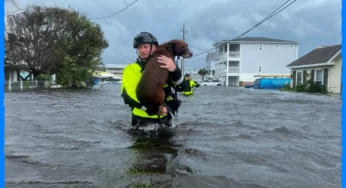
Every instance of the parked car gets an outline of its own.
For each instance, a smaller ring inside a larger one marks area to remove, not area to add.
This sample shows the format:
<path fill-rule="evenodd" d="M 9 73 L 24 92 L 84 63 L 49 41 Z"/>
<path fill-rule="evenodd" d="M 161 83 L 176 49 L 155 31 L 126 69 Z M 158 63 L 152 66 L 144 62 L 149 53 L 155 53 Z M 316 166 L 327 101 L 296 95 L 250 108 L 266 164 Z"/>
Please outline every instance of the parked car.
<path fill-rule="evenodd" d="M 219 80 L 207 80 L 203 81 L 200 83 L 199 84 L 203 86 L 222 86 L 222 82 Z"/>

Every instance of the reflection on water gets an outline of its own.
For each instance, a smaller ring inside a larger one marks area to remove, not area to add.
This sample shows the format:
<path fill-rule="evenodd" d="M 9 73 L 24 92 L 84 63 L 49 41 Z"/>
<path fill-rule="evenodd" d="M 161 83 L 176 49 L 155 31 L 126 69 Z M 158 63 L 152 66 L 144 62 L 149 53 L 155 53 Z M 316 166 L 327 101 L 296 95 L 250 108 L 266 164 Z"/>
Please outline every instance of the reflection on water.
<path fill-rule="evenodd" d="M 167 174 L 168 167 L 169 161 L 177 157 L 178 153 L 178 149 L 179 145 L 175 144 L 172 139 L 175 134 L 171 131 L 161 131 L 160 134 L 153 134 L 151 131 L 148 135 L 148 131 L 138 130 L 129 130 L 128 133 L 131 137 L 134 142 L 128 149 L 132 150 L 135 158 L 132 165 L 127 169 L 126 174 L 130 176 L 143 175 L 162 175 Z M 166 180 L 164 181 L 160 180 L 156 181 L 151 180 L 150 183 L 142 182 L 137 182 L 131 183 L 126 187 L 159 187 L 171 182 Z"/>
<path fill-rule="evenodd" d="M 179 110 L 179 117 L 175 119 L 176 128 L 170 134 L 162 135 L 152 134 L 150 138 L 142 132 L 129 129 L 131 117 L 129 107 L 123 104 L 119 87 L 104 87 L 99 89 L 85 90 L 55 90 L 12 92 L 6 94 L 5 102 L 6 112 L 5 154 L 6 158 L 6 187 L 43 188 L 50 187 L 63 188 L 164 187 L 212 188 L 217 187 L 281 187 L 285 188 L 298 187 L 322 187 L 335 188 L 340 187 L 340 142 L 341 138 L 340 125 L 340 100 L 326 96 L 239 88 L 215 87 L 201 87 L 196 90 L 194 97 L 180 97 L 183 101 L 182 106 Z"/>
<path fill-rule="evenodd" d="M 141 136 L 137 135 L 132 136 L 135 141 L 133 145 L 129 147 L 134 153 L 136 159 L 132 167 L 128 169 L 127 173 L 132 175 L 139 174 L 165 174 L 166 172 L 167 157 L 176 157 L 177 153 L 176 144 L 175 146 L 171 140 L 173 135 L 161 135 L 154 137 L 155 136 L 150 137 L 143 135 Z"/>

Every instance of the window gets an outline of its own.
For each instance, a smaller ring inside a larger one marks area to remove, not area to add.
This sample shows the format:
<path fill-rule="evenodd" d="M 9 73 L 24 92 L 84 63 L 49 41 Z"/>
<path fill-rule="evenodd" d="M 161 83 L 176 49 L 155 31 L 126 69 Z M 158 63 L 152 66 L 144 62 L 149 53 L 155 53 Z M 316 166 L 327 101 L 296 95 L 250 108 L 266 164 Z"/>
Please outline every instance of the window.
<path fill-rule="evenodd" d="M 263 51 L 263 44 L 259 44 L 259 51 Z"/>
<path fill-rule="evenodd" d="M 279 43 L 278 45 L 277 43 L 275 46 L 276 49 L 279 49 L 280 47 Z"/>
<path fill-rule="evenodd" d="M 301 71 L 299 72 L 297 72 L 296 75 L 296 85 L 300 85 L 303 84 L 303 72 Z"/>
<path fill-rule="evenodd" d="M 258 72 L 261 73 L 262 67 L 260 64 L 258 67 Z"/>
<path fill-rule="evenodd" d="M 315 78 L 314 79 L 316 84 L 321 86 L 322 84 L 323 86 L 323 70 L 321 69 L 319 70 L 315 70 Z"/>

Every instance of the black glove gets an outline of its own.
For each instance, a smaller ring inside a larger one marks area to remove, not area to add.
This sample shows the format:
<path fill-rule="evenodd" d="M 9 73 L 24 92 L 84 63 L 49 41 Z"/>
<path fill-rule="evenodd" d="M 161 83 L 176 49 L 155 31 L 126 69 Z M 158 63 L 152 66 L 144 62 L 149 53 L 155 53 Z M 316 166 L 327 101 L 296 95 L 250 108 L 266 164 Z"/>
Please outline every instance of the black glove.
<path fill-rule="evenodd" d="M 180 106 L 182 102 L 181 100 L 170 100 L 172 101 L 168 101 L 165 103 L 168 108 L 168 112 L 169 111 L 174 114 L 175 114 L 175 113 L 178 109 Z"/>

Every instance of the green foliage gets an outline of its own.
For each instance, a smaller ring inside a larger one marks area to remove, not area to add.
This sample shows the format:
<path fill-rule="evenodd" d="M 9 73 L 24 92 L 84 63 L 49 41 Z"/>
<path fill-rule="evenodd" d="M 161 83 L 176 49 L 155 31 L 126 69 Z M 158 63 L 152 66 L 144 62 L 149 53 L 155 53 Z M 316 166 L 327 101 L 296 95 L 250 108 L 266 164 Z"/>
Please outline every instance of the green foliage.
<path fill-rule="evenodd" d="M 18 69 L 32 73 L 36 77 L 41 74 L 46 74 L 48 75 L 57 74 L 57 83 L 64 86 L 69 85 L 80 85 L 83 81 L 86 82 L 90 80 L 92 75 L 90 72 L 96 70 L 98 65 L 101 65 L 101 55 L 104 49 L 108 47 L 108 43 L 99 24 L 92 22 L 84 15 L 74 10 L 55 7 L 50 7 L 30 6 L 25 9 L 25 15 L 18 17 L 9 17 L 9 25 L 13 27 L 13 34 L 6 38 L 6 67 L 10 67 L 13 69 Z"/>
<path fill-rule="evenodd" d="M 148 183 L 145 183 L 137 182 L 135 183 L 130 183 L 130 184 L 125 187 L 127 188 L 152 188 L 152 184 Z"/>
<path fill-rule="evenodd" d="M 84 87 L 83 82 L 87 82 L 91 79 L 92 75 L 92 74 L 89 70 L 89 69 L 79 65 L 73 62 L 73 60 L 66 58 L 63 65 L 59 67 L 58 72 L 56 75 L 56 82 L 63 86 L 67 86 L 69 85 L 79 87 Z"/>
<path fill-rule="evenodd" d="M 204 76 L 208 75 L 210 73 L 204 68 L 202 69 L 201 69 L 196 73 L 201 76 L 202 76 L 202 80 L 204 80 Z"/>
<path fill-rule="evenodd" d="M 303 84 L 297 85 L 291 88 L 289 85 L 285 85 L 282 89 L 281 87 L 281 91 L 287 91 L 300 92 L 317 93 L 327 94 L 328 92 L 327 88 L 325 86 L 316 84 L 316 83 L 311 80 L 308 80 L 307 82 Z"/>
<path fill-rule="evenodd" d="M 23 87 L 26 89 L 30 87 L 30 81 L 23 81 Z"/>
<path fill-rule="evenodd" d="M 292 91 L 292 89 L 289 84 L 286 84 L 279 90 L 284 91 Z"/>
<path fill-rule="evenodd" d="M 51 76 L 47 74 L 41 74 L 37 76 L 34 78 L 38 81 L 51 81 Z"/>

